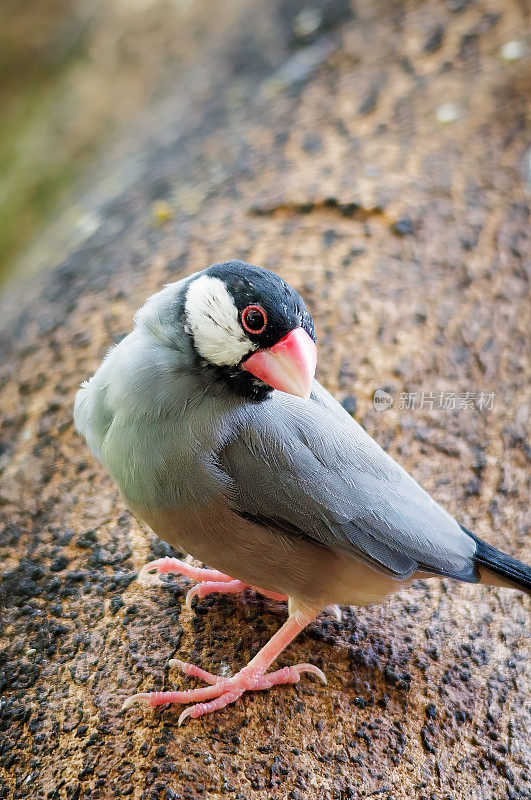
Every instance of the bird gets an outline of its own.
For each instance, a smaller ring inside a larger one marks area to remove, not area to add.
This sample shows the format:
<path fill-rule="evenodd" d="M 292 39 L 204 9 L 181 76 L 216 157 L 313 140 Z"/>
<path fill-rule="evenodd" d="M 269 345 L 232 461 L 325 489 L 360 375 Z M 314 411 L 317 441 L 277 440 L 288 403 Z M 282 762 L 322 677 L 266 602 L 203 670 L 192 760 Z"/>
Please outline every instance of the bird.
<path fill-rule="evenodd" d="M 247 665 L 231 676 L 220 676 L 175 658 L 169 663 L 187 675 L 205 681 L 205 686 L 180 691 L 140 692 L 126 699 L 123 709 L 143 700 L 152 707 L 173 703 L 185 704 L 178 724 L 233 704 L 244 692 L 297 683 L 306 672 L 326 683 L 325 674 L 315 665 L 303 664 L 267 671 L 294 638 L 325 609 L 378 603 L 418 578 L 446 578 L 531 591 L 531 568 L 494 548 L 460 524 L 396 463 L 315 378 L 317 351 L 314 321 L 301 295 L 273 271 L 237 260 L 217 263 L 170 284 L 146 300 L 134 317 L 133 330 L 109 351 L 94 375 L 80 386 L 75 399 L 73 422 L 92 452 L 116 482 L 132 513 L 150 526 L 159 537 L 206 566 L 196 567 L 188 559 L 162 558 L 143 566 L 139 578 L 174 572 L 196 581 L 186 600 L 214 593 L 238 594 L 248 587 L 276 600 L 288 600 L 288 619 Z"/>

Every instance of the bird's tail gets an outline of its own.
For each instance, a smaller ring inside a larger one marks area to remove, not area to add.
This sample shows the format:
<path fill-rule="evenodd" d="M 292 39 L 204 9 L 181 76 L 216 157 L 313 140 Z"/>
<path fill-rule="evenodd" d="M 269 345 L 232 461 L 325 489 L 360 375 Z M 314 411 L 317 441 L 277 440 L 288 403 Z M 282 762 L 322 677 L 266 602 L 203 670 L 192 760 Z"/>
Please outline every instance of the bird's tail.
<path fill-rule="evenodd" d="M 531 594 L 531 567 L 504 553 L 480 539 L 463 526 L 461 526 L 464 532 L 473 538 L 476 543 L 476 550 L 474 559 L 481 572 L 481 582 L 490 585 L 504 586 L 521 589 Z"/>

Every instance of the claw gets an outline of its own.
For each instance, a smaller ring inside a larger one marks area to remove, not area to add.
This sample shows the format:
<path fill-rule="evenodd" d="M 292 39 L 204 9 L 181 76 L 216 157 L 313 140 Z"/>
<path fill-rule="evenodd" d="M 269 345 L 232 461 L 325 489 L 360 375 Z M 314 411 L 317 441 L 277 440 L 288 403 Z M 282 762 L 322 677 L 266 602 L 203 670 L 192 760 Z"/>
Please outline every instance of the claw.
<path fill-rule="evenodd" d="M 183 710 L 180 715 L 178 719 L 178 727 L 180 727 L 188 717 L 191 717 L 191 710 L 194 706 L 190 706 Z"/>
<path fill-rule="evenodd" d="M 140 701 L 146 701 L 149 703 L 152 693 L 137 693 L 127 698 L 122 705 L 121 710 L 122 712 L 130 708 L 135 702 Z"/>
<path fill-rule="evenodd" d="M 190 610 L 192 609 L 192 601 L 194 597 L 200 597 L 200 590 L 199 588 L 201 584 L 197 584 L 190 589 L 186 594 L 185 603 L 186 607 Z"/>
<path fill-rule="evenodd" d="M 336 618 L 338 622 L 342 622 L 343 617 L 342 614 L 341 608 L 336 604 L 332 604 L 334 605 L 329 605 L 325 610 L 334 615 Z"/>
<path fill-rule="evenodd" d="M 312 664 L 306 663 L 294 665 L 294 669 L 300 674 L 306 672 L 312 674 L 316 676 L 321 680 L 323 684 L 327 685 L 327 679 L 324 673 L 316 666 Z"/>
<path fill-rule="evenodd" d="M 160 574 L 157 568 L 152 561 L 152 564 L 147 564 L 142 567 L 138 575 L 137 580 L 140 584 L 147 586 L 154 585 L 162 585 L 162 581 L 160 579 Z"/>

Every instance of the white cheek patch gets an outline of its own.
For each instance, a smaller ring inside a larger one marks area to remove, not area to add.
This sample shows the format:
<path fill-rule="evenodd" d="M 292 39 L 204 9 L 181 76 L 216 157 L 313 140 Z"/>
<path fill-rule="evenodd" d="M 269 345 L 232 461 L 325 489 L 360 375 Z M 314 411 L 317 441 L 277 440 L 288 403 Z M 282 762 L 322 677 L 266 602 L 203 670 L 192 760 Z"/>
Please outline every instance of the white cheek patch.
<path fill-rule="evenodd" d="M 218 366 L 236 366 L 244 356 L 256 349 L 256 345 L 252 344 L 243 331 L 238 320 L 238 311 L 231 296 L 222 281 L 218 278 L 203 275 L 192 282 L 188 289 L 185 305 L 185 310 L 189 326 L 194 339 L 195 346 L 200 355 L 209 362 Z"/>

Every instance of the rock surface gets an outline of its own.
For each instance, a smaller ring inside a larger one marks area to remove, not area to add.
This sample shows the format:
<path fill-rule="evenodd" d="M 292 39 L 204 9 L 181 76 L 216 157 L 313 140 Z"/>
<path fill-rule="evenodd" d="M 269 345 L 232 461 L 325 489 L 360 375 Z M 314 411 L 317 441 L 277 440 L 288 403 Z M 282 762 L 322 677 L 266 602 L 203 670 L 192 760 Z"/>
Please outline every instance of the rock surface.
<path fill-rule="evenodd" d="M 84 200 L 86 224 L 64 243 L 65 259 L 4 297 L 1 326 L 0 417 L 0 603 L 0 798 L 128 798 L 178 800 L 193 798 L 417 798 L 421 800 L 529 797 L 529 677 L 525 671 L 526 600 L 521 593 L 439 581 L 421 582 L 380 607 L 346 610 L 343 625 L 324 616 L 286 651 L 281 664 L 310 660 L 327 671 L 328 688 L 304 678 L 298 686 L 249 695 L 221 713 L 177 728 L 178 709 L 120 711 L 121 701 L 134 691 L 176 686 L 182 679 L 165 667 L 174 654 L 213 670 L 240 668 L 284 619 L 285 608 L 251 594 L 240 600 L 210 597 L 190 612 L 183 605 L 184 579 L 141 591 L 134 579 L 141 565 L 169 549 L 129 514 L 113 485 L 72 429 L 72 402 L 78 383 L 94 371 L 109 346 L 129 330 L 134 309 L 161 284 L 213 262 L 234 256 L 278 270 L 304 293 L 315 316 L 320 342 L 319 377 L 401 463 L 461 521 L 492 543 L 524 559 L 527 504 L 526 382 L 528 215 L 525 190 L 529 177 L 524 108 L 531 78 L 525 60 L 504 60 L 501 49 L 525 30 L 524 6 L 518 2 L 376 3 L 315 2 L 310 13 L 294 0 L 260 4 L 231 0 L 216 20 L 205 1 L 203 51 L 189 48 L 175 93 L 115 150 Z M 372 402 L 376 388 L 393 396 L 393 407 L 376 412 Z"/>

